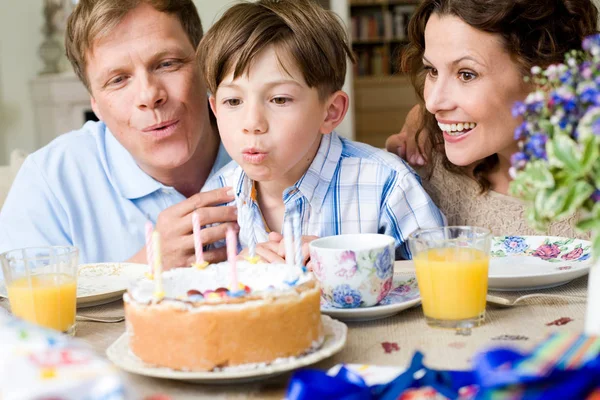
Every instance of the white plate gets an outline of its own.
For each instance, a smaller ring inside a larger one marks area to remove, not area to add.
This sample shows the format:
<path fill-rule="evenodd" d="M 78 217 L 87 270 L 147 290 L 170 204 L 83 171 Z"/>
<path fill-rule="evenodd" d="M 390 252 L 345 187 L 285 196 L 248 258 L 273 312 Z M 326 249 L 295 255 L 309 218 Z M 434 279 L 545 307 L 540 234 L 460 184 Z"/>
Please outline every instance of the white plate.
<path fill-rule="evenodd" d="M 591 242 L 583 240 L 543 236 L 500 236 L 493 238 L 492 244 L 488 286 L 490 290 L 512 291 L 517 290 L 535 290 L 553 287 L 565 284 L 576 278 L 586 275 L 591 265 Z"/>
<path fill-rule="evenodd" d="M 322 316 L 325 334 L 324 342 L 318 350 L 297 358 L 283 360 L 269 365 L 259 364 L 229 368 L 212 372 L 190 372 L 178 371 L 168 368 L 154 367 L 146 365 L 129 350 L 127 333 L 124 334 L 107 349 L 106 354 L 111 361 L 121 368 L 129 372 L 147 376 L 187 381 L 196 383 L 225 384 L 247 382 L 261 380 L 318 362 L 336 353 L 342 349 L 346 341 L 347 331 L 346 325 L 327 316 Z"/>
<path fill-rule="evenodd" d="M 148 265 L 144 264 L 122 263 L 100 263 L 96 264 L 83 264 L 79 266 L 77 288 L 77 306 L 80 308 L 104 304 L 120 299 L 132 281 L 142 278 L 149 269 Z"/>
<path fill-rule="evenodd" d="M 345 309 L 341 308 L 337 308 L 321 303 L 321 310 L 322 313 L 343 321 L 363 321 L 374 320 L 388 317 L 396 314 L 403 310 L 410 308 L 420 303 L 420 296 L 416 280 L 414 276 L 410 276 L 394 276 L 393 290 L 378 304 L 372 307 L 352 308 Z"/>
<path fill-rule="evenodd" d="M 99 263 L 97 264 L 81 264 L 78 268 L 77 297 L 77 307 L 81 308 L 94 306 L 108 303 L 120 299 L 131 281 L 141 278 L 148 270 L 148 266 L 144 264 L 122 263 Z M 0 282 L 0 297 L 7 297 L 6 289 L 3 282 Z"/>

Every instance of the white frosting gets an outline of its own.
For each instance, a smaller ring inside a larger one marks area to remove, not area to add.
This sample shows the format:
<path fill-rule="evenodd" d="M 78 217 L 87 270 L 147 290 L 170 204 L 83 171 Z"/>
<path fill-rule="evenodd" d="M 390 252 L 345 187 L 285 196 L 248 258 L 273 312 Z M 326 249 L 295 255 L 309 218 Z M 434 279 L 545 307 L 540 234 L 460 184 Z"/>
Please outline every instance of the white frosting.
<path fill-rule="evenodd" d="M 301 267 L 282 264 L 268 264 L 264 263 L 254 264 L 239 260 L 236 264 L 238 282 L 249 287 L 253 295 L 262 293 L 266 294 L 281 291 L 287 291 L 290 287 L 294 287 L 312 279 L 312 274 L 303 271 Z M 167 271 L 162 274 L 162 282 L 165 298 L 175 299 L 180 298 L 187 298 L 188 290 L 196 290 L 203 293 L 208 290 L 214 290 L 221 287 L 229 288 L 231 281 L 231 269 L 228 261 L 217 264 L 213 264 L 202 270 L 193 267 L 189 268 L 178 268 Z M 135 301 L 142 303 L 148 303 L 154 299 L 155 281 L 146 278 L 142 278 L 134 283 L 129 290 L 130 297 Z"/>

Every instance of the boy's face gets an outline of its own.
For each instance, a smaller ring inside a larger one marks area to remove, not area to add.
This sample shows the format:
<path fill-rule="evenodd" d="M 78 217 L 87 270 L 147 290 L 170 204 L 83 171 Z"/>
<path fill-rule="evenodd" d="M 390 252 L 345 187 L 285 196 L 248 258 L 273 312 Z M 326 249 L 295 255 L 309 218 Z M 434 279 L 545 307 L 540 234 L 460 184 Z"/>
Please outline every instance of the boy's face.
<path fill-rule="evenodd" d="M 318 149 L 322 134 L 330 133 L 334 127 L 330 122 L 332 97 L 339 96 L 340 91 L 323 100 L 320 99 L 317 89 L 308 87 L 301 72 L 288 57 L 284 57 L 283 51 L 278 52 L 286 70 L 282 68 L 274 47 L 270 46 L 257 55 L 246 73 L 234 80 L 232 72 L 227 75 L 219 85 L 216 94 L 210 97 L 211 106 L 217 118 L 219 130 L 224 146 L 233 159 L 240 165 L 250 178 L 259 182 L 274 182 L 288 187 L 294 184 L 309 167 Z"/>

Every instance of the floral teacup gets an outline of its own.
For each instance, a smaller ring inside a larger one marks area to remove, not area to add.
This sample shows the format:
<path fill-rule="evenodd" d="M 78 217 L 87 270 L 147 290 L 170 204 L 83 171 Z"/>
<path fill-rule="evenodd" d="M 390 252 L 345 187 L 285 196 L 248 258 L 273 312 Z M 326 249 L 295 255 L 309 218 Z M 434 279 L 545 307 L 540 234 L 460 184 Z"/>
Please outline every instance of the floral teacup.
<path fill-rule="evenodd" d="M 367 307 L 376 305 L 387 295 L 392 288 L 393 272 L 395 253 L 395 240 L 390 236 L 378 234 L 348 234 L 321 238 L 309 243 L 311 260 L 314 275 L 321 284 L 322 296 L 323 300 L 333 307 L 346 308 Z"/>

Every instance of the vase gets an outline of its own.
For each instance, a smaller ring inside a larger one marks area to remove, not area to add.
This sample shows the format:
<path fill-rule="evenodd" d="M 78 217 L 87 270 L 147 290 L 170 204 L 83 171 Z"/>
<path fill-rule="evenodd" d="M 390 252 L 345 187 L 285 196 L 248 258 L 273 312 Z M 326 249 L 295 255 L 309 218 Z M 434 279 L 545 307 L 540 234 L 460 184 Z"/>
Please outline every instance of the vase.
<path fill-rule="evenodd" d="M 59 64 L 63 52 L 60 43 L 55 39 L 47 36 L 40 46 L 39 50 L 39 54 L 44 63 L 44 67 L 40 74 L 54 74 L 60 72 Z"/>
<path fill-rule="evenodd" d="M 588 280 L 588 285 L 587 308 L 584 329 L 584 333 L 587 335 L 600 336 L 600 257 L 598 257 L 590 268 Z"/>

